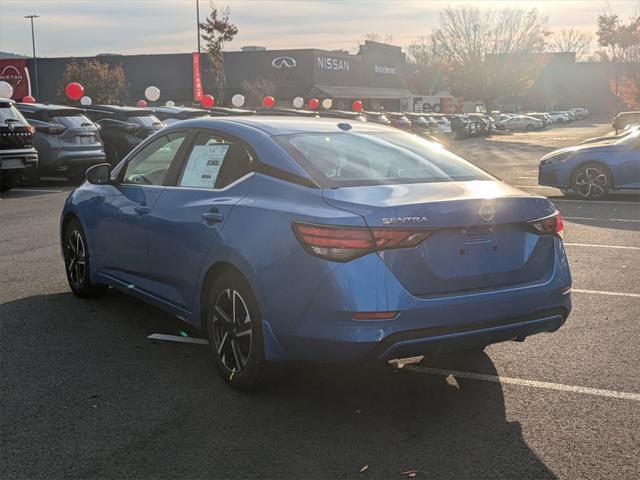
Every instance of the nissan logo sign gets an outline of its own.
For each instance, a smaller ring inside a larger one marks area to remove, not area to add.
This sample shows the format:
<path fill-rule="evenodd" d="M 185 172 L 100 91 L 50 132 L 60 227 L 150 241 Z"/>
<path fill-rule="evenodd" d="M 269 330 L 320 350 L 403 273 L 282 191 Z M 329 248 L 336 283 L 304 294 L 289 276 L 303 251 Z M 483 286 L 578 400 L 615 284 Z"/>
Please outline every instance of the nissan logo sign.
<path fill-rule="evenodd" d="M 283 69 L 283 68 L 287 69 L 296 67 L 297 64 L 295 59 L 291 57 L 287 56 L 282 56 L 272 59 L 272 66 L 277 69 Z"/>

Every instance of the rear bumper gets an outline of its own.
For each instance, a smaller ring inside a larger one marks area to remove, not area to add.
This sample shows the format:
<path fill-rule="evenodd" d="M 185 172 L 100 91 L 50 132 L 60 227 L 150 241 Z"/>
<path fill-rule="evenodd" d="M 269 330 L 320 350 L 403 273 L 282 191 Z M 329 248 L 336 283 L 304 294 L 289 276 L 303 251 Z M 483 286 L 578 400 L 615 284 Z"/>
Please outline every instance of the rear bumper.
<path fill-rule="evenodd" d="M 28 149 L 0 150 L 0 170 L 5 171 L 15 171 L 17 172 L 22 170 L 35 168 L 38 164 L 38 155 L 36 150 L 32 148 Z"/>
<path fill-rule="evenodd" d="M 418 297 L 408 293 L 375 254 L 344 264 L 338 265 L 329 277 L 324 277 L 311 302 L 306 305 L 297 319 L 287 319 L 284 302 L 294 303 L 301 296 L 292 284 L 283 294 L 283 299 L 277 309 L 265 308 L 263 312 L 265 327 L 265 351 L 270 361 L 295 360 L 330 362 L 355 362 L 374 359 L 386 360 L 396 358 L 478 348 L 494 343 L 511 340 L 523 340 L 530 335 L 557 330 L 566 320 L 571 310 L 571 278 L 566 257 L 560 240 L 555 241 L 555 261 L 545 276 L 534 282 L 495 289 L 463 292 L 451 295 Z M 399 313 L 391 320 L 352 320 L 352 312 L 368 312 L 383 311 Z"/>
<path fill-rule="evenodd" d="M 41 166 L 41 170 L 51 173 L 61 172 L 62 173 L 83 168 L 85 169 L 94 165 L 106 162 L 106 156 L 103 149 L 96 150 L 73 152 L 63 152 L 56 158 L 45 166 Z"/>
<path fill-rule="evenodd" d="M 428 354 L 435 355 L 447 352 L 483 348 L 490 344 L 513 340 L 524 341 L 527 337 L 538 333 L 555 331 L 560 328 L 567 319 L 568 311 L 563 308 L 537 312 L 524 318 L 515 318 L 494 322 L 487 326 L 470 325 L 468 329 L 455 331 L 435 333 L 429 329 L 405 332 L 387 337 L 376 346 L 370 355 L 371 359 L 387 360 Z"/>

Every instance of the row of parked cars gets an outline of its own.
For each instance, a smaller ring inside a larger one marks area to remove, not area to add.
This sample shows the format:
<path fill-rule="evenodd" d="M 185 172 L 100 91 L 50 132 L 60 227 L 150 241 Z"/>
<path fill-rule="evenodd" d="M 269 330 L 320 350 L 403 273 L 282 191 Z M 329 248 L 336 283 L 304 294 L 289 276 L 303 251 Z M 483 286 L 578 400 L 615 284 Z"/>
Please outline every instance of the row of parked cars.
<path fill-rule="evenodd" d="M 500 129 L 518 129 L 531 130 L 541 128 L 556 122 L 564 123 L 589 115 L 585 109 L 574 109 L 570 112 L 534 113 L 528 116 L 494 113 L 490 114 L 434 114 L 365 111 L 361 112 L 330 110 L 314 111 L 284 108 L 252 110 L 218 107 L 207 110 L 196 108 L 167 106 L 148 108 L 108 105 L 97 105 L 80 108 L 60 105 L 33 103 L 15 103 L 10 100 L 0 100 L 0 153 L 2 160 L 0 171 L 0 191 L 6 191 L 20 182 L 31 184 L 38 182 L 41 176 L 63 176 L 76 183 L 84 180 L 84 173 L 89 166 L 105 162 L 114 165 L 145 138 L 167 125 L 183 120 L 204 116 L 257 115 L 302 116 L 340 118 L 388 125 L 430 138 L 441 139 L 445 137 L 463 138 L 468 136 L 489 135 Z"/>

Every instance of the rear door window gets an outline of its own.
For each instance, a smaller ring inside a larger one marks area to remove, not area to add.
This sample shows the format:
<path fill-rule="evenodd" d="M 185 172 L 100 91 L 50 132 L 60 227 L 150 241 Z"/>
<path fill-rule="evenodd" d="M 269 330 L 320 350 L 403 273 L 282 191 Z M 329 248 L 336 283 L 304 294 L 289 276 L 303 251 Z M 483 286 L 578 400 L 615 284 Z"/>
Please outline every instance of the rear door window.
<path fill-rule="evenodd" d="M 215 134 L 199 133 L 188 155 L 178 182 L 178 186 L 188 188 L 221 189 L 241 178 L 253 170 L 254 159 L 250 152 L 243 144 L 229 140 Z"/>

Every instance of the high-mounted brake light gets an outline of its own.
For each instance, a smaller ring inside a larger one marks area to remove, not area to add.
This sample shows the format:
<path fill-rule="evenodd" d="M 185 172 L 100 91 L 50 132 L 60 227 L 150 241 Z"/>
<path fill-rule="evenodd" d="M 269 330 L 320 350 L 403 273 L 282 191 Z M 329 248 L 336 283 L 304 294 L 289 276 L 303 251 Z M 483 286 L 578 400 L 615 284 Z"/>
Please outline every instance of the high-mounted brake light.
<path fill-rule="evenodd" d="M 345 262 L 375 251 L 400 248 L 413 248 L 430 235 L 432 231 L 400 229 L 333 226 L 292 222 L 292 228 L 295 235 L 307 252 L 319 257 L 334 261 Z"/>
<path fill-rule="evenodd" d="M 563 220 L 560 212 L 556 211 L 555 213 L 549 216 L 527 222 L 533 232 L 542 235 L 555 235 L 562 239 L 564 231 Z"/>

